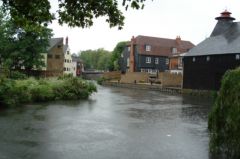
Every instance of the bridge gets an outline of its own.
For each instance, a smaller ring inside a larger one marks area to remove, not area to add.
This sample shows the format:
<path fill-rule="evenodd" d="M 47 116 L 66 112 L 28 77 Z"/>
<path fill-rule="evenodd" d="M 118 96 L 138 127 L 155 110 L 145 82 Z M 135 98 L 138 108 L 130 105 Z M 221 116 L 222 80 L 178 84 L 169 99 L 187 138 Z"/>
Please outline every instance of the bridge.
<path fill-rule="evenodd" d="M 82 75 L 83 79 L 92 80 L 97 80 L 99 78 L 103 77 L 103 73 L 105 72 L 99 71 L 85 71 L 81 73 L 83 74 Z"/>

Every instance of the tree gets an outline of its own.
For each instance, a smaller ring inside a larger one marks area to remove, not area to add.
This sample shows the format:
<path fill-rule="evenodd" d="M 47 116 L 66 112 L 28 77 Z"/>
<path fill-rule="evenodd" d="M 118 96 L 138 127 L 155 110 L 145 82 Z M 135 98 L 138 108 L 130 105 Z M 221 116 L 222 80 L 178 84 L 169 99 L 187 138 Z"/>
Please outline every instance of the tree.
<path fill-rule="evenodd" d="M 120 30 L 124 24 L 124 18 L 123 14 L 119 8 L 118 9 L 119 3 L 117 0 L 58 0 L 58 9 L 55 14 L 50 13 L 50 8 L 51 8 L 49 0 L 40 0 L 42 1 L 32 0 L 25 1 L 19 0 L 2 0 L 5 10 L 10 12 L 10 14 L 16 24 L 23 26 L 23 25 L 28 26 L 35 26 L 37 29 L 43 22 L 45 26 L 50 22 L 56 18 L 57 18 L 59 23 L 61 24 L 65 23 L 72 27 L 88 27 L 93 25 L 93 19 L 99 17 L 106 16 L 106 22 L 108 22 L 111 28 L 117 26 Z M 147 0 L 122 0 L 122 6 L 124 6 L 126 10 L 130 7 L 136 9 L 144 8 L 144 2 Z M 57 14 L 59 16 L 54 16 Z"/>
<path fill-rule="evenodd" d="M 52 37 L 51 30 L 44 26 L 40 24 L 37 28 L 26 26 L 22 26 L 16 25 L 12 19 L 8 14 L 2 12 L 2 10 L 0 7 L 0 41 L 1 39 L 0 47 L 0 51 L 1 55 L 2 65 L 4 65 L 9 69 L 20 69 L 24 67 L 28 72 L 34 68 L 38 68 L 44 65 L 42 58 L 43 57 L 42 53 L 46 53 L 46 49 L 49 43 L 49 39 Z"/>
<path fill-rule="evenodd" d="M 115 47 L 112 53 L 111 62 L 110 60 L 109 67 L 110 65 L 110 70 L 115 70 L 115 71 L 120 69 L 120 61 L 121 55 L 124 50 L 124 49 L 126 46 L 127 42 L 123 41 L 124 42 L 119 42 Z"/>
<path fill-rule="evenodd" d="M 85 69 L 91 69 L 104 70 L 108 70 L 109 66 L 109 62 L 111 58 L 111 54 L 110 52 L 103 49 L 98 49 L 96 50 L 90 50 L 82 51 L 80 54 L 80 58 L 84 61 L 84 65 Z"/>
<path fill-rule="evenodd" d="M 219 152 L 225 154 L 228 159 L 240 159 L 240 79 L 240 67 L 235 70 L 227 71 L 224 76 L 222 82 L 220 90 L 218 95 L 216 99 L 212 110 L 210 114 L 208 124 L 210 132 L 210 147 L 212 152 Z"/>

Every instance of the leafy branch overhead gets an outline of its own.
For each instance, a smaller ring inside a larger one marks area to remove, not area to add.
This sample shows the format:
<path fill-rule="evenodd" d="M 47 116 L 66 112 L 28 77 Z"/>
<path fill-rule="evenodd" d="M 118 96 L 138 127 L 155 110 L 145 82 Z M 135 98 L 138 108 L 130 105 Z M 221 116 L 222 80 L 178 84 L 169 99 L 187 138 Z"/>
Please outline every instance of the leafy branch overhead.
<path fill-rule="evenodd" d="M 120 30 L 124 24 L 124 16 L 119 7 L 119 2 L 116 0 L 58 0 L 58 10 L 54 14 L 50 12 L 51 6 L 49 0 L 43 0 L 39 1 L 35 0 L 30 0 L 26 1 L 20 0 L 1 0 L 6 11 L 8 11 L 15 22 L 21 26 L 24 25 L 38 25 L 43 24 L 46 26 L 56 18 L 60 24 L 65 23 L 72 27 L 83 27 L 81 28 L 89 27 L 93 25 L 93 19 L 99 17 L 106 16 L 106 22 L 108 22 L 111 28 L 117 26 Z M 143 9 L 145 0 L 122 0 L 122 6 L 124 6 L 126 10 L 130 7 L 134 9 Z"/>

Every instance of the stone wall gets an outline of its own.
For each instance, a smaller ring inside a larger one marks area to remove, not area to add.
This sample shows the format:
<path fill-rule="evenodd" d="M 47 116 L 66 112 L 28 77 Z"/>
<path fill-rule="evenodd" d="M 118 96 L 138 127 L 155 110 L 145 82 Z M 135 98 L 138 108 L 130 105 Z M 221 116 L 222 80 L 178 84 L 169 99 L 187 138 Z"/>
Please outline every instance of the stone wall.
<path fill-rule="evenodd" d="M 121 78 L 120 82 L 123 83 L 144 83 L 148 82 L 149 77 L 148 73 L 144 72 L 127 72 L 126 74 L 122 75 L 121 74 Z"/>
<path fill-rule="evenodd" d="M 120 80 L 121 78 L 121 72 L 119 71 L 114 71 L 110 72 L 105 72 L 104 71 L 103 76 L 105 79 L 109 79 Z"/>
<path fill-rule="evenodd" d="M 158 77 L 163 87 L 181 87 L 182 85 L 182 81 L 183 79 L 182 74 L 174 74 L 167 72 L 161 72 Z"/>

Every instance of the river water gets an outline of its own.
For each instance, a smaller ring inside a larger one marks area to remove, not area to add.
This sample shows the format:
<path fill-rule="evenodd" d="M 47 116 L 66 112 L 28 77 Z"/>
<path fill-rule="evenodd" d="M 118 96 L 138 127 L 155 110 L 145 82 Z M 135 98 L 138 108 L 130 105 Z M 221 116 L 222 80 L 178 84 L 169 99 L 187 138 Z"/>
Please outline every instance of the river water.
<path fill-rule="evenodd" d="M 208 144 L 209 140 L 207 128 L 207 118 L 212 102 L 208 99 L 193 97 L 184 97 L 177 95 L 170 95 L 152 91 L 107 87 L 98 86 L 98 92 L 92 95 L 89 100 L 81 101 L 54 102 L 50 103 L 26 105 L 21 107 L 5 109 L 0 110 L 0 159 L 210 159 L 209 154 L 209 148 Z"/>

